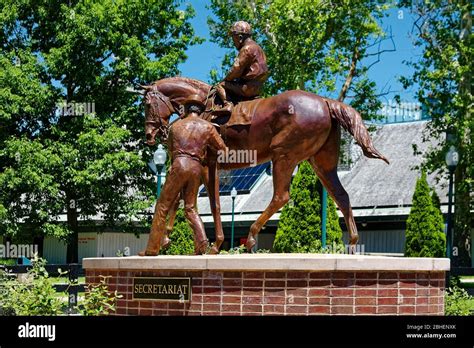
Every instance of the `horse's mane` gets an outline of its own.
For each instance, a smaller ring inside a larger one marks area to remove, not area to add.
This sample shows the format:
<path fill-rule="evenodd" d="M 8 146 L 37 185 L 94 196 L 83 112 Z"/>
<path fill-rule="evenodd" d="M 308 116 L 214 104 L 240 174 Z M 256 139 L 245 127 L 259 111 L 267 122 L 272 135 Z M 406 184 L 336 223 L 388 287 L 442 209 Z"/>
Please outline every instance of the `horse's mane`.
<path fill-rule="evenodd" d="M 206 90 L 210 89 L 210 85 L 202 81 L 195 79 L 188 78 L 179 76 L 174 76 L 176 77 L 165 78 L 154 82 L 155 85 L 158 86 L 162 84 L 169 84 L 167 83 L 178 84 L 183 83 L 189 85 L 194 88 L 200 90 Z"/>

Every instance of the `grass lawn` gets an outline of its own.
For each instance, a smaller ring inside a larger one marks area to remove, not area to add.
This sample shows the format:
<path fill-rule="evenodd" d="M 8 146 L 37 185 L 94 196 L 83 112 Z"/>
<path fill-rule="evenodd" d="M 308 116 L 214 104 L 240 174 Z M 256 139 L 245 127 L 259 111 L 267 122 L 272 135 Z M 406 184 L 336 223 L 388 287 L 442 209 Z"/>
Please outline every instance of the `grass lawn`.
<path fill-rule="evenodd" d="M 464 288 L 474 288 L 474 276 L 461 276 L 460 278 L 461 286 Z"/>
<path fill-rule="evenodd" d="M 66 277 L 50 277 L 50 278 L 54 285 L 55 284 L 67 284 L 68 282 L 68 278 Z M 78 283 L 80 284 L 84 284 L 85 282 L 85 278 L 84 276 L 82 277 L 78 277 Z"/>

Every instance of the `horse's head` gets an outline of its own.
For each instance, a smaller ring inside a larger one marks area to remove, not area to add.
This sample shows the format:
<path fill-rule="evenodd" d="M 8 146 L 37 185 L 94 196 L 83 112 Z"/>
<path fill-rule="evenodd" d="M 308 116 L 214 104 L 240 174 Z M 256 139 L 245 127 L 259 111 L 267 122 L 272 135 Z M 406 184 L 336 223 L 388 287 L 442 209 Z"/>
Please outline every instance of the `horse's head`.
<path fill-rule="evenodd" d="M 148 145 L 154 145 L 156 140 L 156 135 L 165 140 L 168 134 L 169 121 L 170 115 L 174 113 L 175 110 L 169 98 L 159 91 L 156 85 L 150 85 L 148 86 L 140 86 L 144 91 L 145 121 L 145 127 L 146 141 Z"/>

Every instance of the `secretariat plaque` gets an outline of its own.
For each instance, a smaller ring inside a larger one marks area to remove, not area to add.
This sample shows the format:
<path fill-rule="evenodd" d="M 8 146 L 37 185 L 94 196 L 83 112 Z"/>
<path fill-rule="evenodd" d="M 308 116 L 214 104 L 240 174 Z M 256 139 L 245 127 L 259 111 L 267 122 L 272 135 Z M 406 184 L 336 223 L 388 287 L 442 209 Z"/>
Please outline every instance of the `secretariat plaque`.
<path fill-rule="evenodd" d="M 133 299 L 148 300 L 157 300 L 174 302 L 189 302 L 191 290 L 191 278 L 187 277 L 186 278 L 166 277 L 135 277 L 133 280 Z"/>

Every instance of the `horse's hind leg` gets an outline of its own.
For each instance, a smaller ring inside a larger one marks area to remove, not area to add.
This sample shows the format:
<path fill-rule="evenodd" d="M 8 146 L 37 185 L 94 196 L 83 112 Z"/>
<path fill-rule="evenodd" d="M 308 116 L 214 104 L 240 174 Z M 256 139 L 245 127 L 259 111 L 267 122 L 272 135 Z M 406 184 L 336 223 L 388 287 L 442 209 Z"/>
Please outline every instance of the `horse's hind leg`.
<path fill-rule="evenodd" d="M 255 246 L 256 242 L 255 238 L 261 229 L 270 218 L 275 213 L 289 201 L 289 191 L 291 179 L 291 176 L 297 164 L 294 159 L 289 158 L 286 154 L 274 159 L 272 164 L 273 166 L 273 185 L 274 189 L 273 196 L 271 201 L 265 210 L 251 226 L 246 245 L 247 250 L 250 251 Z"/>
<path fill-rule="evenodd" d="M 348 231 L 350 235 L 351 252 L 353 252 L 359 238 L 356 225 L 352 211 L 348 194 L 347 194 L 338 177 L 337 172 L 338 156 L 333 155 L 339 153 L 339 129 L 333 128 L 327 141 L 323 146 L 316 154 L 309 158 L 309 160 L 318 177 L 343 214 Z"/>

